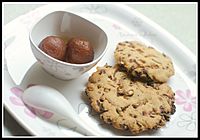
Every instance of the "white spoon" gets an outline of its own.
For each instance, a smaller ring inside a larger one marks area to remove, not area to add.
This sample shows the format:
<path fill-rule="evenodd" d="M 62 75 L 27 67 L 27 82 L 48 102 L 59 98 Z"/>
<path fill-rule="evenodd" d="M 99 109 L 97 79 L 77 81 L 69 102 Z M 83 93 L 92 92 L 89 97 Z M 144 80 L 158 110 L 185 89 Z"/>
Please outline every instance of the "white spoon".
<path fill-rule="evenodd" d="M 22 95 L 22 99 L 25 103 L 26 104 L 35 108 L 36 108 L 47 111 L 53 112 L 62 116 L 63 116 L 74 123 L 77 127 L 77 131 L 83 134 L 90 135 L 96 135 L 100 136 L 100 134 L 96 132 L 85 124 L 74 110 L 71 105 L 67 100 L 60 92 L 53 88 L 47 86 L 39 85 L 35 85 L 37 86 L 33 86 L 26 89 Z"/>

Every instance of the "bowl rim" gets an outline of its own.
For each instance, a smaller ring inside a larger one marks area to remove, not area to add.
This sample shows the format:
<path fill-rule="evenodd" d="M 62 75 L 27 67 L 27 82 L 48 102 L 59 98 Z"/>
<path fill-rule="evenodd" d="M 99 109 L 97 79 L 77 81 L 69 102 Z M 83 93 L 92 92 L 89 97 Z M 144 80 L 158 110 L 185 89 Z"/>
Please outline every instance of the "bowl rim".
<path fill-rule="evenodd" d="M 33 47 L 36 48 L 37 52 L 38 51 L 47 57 L 47 58 L 57 62 L 58 63 L 65 65 L 72 66 L 81 67 L 85 66 L 89 66 L 90 65 L 98 62 L 105 54 L 108 48 L 108 38 L 106 32 L 101 28 L 97 25 L 90 21 L 78 15 L 71 12 L 70 12 L 63 10 L 58 10 L 51 12 L 41 18 L 35 22 L 31 28 L 30 32 L 29 33 L 29 40 L 30 40 L 32 44 L 31 46 L 35 46 Z M 34 42 L 32 36 L 32 34 L 33 30 L 38 23 L 46 17 L 50 15 L 51 14 L 55 13 L 58 12 L 62 12 L 71 14 L 88 22 L 91 24 L 92 24 L 101 30 L 104 34 L 106 39 L 106 43 L 105 48 L 101 54 L 95 59 L 90 62 L 81 64 L 77 64 L 65 62 L 54 58 L 51 56 L 47 54 L 37 47 L 37 46 Z"/>

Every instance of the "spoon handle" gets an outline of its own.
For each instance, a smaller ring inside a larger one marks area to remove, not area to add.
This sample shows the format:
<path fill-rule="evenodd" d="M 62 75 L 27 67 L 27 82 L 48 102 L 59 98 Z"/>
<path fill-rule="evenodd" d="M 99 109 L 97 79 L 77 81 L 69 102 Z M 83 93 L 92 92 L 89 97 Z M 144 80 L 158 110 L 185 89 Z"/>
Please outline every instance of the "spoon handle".
<path fill-rule="evenodd" d="M 76 118 L 73 118 L 74 123 L 78 124 L 77 125 L 77 130 L 75 130 L 82 134 L 88 136 L 102 136 L 102 135 L 90 127 L 89 124 L 86 124 L 86 121 L 79 117 L 74 117 Z"/>
<path fill-rule="evenodd" d="M 85 135 L 96 135 L 100 136 L 100 134 L 99 134 L 86 124 L 87 123 L 82 122 L 82 120 L 75 111 L 72 106 L 66 98 L 56 90 L 52 88 L 45 86 L 34 86 L 25 90 L 22 96 L 23 101 L 28 105 L 43 110 L 53 112 L 68 119 L 71 122 L 77 127 L 77 131 Z"/>

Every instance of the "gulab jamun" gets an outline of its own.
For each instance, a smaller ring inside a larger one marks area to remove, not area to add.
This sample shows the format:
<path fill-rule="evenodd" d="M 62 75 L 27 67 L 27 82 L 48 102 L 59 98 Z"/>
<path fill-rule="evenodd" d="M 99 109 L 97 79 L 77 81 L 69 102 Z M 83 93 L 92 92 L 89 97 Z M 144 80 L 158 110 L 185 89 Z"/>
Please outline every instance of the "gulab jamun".
<path fill-rule="evenodd" d="M 45 38 L 44 38 L 39 45 L 39 48 L 47 54 L 56 59 L 63 61 L 65 61 L 66 47 L 67 47 L 64 41 L 60 38 L 56 36 L 49 36 Z"/>
<path fill-rule="evenodd" d="M 94 58 L 94 52 L 92 47 L 89 41 L 81 38 L 72 38 L 68 41 L 67 45 L 66 54 L 66 62 L 78 64 L 81 64 L 91 62 Z"/>

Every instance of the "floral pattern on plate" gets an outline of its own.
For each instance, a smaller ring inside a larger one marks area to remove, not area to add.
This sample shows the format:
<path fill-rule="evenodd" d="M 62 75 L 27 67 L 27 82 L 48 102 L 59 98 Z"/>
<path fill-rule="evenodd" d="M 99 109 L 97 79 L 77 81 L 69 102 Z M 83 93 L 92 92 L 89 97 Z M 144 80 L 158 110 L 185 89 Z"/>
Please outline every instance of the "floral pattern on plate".
<path fill-rule="evenodd" d="M 14 105 L 20 107 L 22 107 L 24 109 L 24 113 L 31 118 L 36 118 L 37 114 L 41 116 L 46 119 L 48 119 L 52 117 L 53 115 L 53 113 L 46 111 L 45 111 L 31 107 L 25 104 L 24 103 L 21 98 L 22 98 L 23 89 L 22 89 L 18 87 L 13 87 L 9 90 L 13 93 L 9 98 L 10 102 Z M 36 84 L 29 84 L 27 87 L 27 88 L 31 86 L 33 86 Z M 16 96 L 13 96 L 14 95 Z"/>
<path fill-rule="evenodd" d="M 184 130 L 190 131 L 194 131 L 196 128 L 196 113 L 194 112 L 190 113 L 192 114 L 188 114 L 184 113 L 179 116 L 180 120 L 177 122 L 177 126 L 179 127 L 183 127 L 186 129 Z"/>
<path fill-rule="evenodd" d="M 181 105 L 183 106 L 183 110 L 187 112 L 191 112 L 195 106 L 196 104 L 196 97 L 193 97 L 191 94 L 191 90 L 187 89 L 186 91 L 178 90 L 176 92 L 176 100 L 175 100 L 177 105 Z"/>

